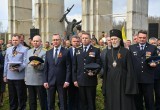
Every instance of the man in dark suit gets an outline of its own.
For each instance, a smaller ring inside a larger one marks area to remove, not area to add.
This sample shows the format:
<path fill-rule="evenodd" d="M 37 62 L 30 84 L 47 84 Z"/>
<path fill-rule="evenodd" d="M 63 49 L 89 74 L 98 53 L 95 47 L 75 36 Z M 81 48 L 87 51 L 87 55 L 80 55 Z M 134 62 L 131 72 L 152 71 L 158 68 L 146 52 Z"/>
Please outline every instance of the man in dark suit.
<path fill-rule="evenodd" d="M 160 65 L 157 65 L 157 66 L 154 73 L 155 73 L 154 80 L 154 86 L 155 100 L 155 110 L 160 110 L 160 72 L 159 74 L 160 70 Z M 153 37 L 152 36 L 149 40 L 149 43 L 153 45 L 157 46 L 157 38 Z M 160 49 L 158 45 L 157 49 L 157 53 L 159 57 L 160 55 Z"/>
<path fill-rule="evenodd" d="M 47 50 L 45 61 L 44 73 L 45 75 L 44 87 L 47 89 L 48 89 L 48 109 L 51 110 L 55 110 L 55 95 L 57 90 L 58 94 L 58 95 L 60 103 L 60 110 L 66 110 L 67 108 L 66 103 L 67 105 L 66 94 L 66 89 L 69 85 L 69 80 L 71 73 L 71 69 L 69 51 L 65 49 L 65 48 L 61 46 L 61 39 L 59 34 L 54 34 L 52 38 L 52 42 L 54 46 L 54 48 L 48 51 Z"/>
<path fill-rule="evenodd" d="M 3 106 L 3 94 L 5 91 L 5 82 L 3 80 L 3 75 L 4 61 L 4 57 L 2 53 L 2 50 L 0 50 L 0 107 Z"/>
<path fill-rule="evenodd" d="M 70 85 L 68 89 L 68 110 L 78 110 L 78 103 L 79 105 L 78 100 L 78 88 L 74 86 L 72 79 L 72 77 L 70 77 Z M 70 52 L 72 67 L 73 65 L 75 53 L 75 49 L 79 47 L 80 45 L 80 39 L 77 35 L 73 35 L 71 38 L 71 41 L 72 47 L 69 48 L 69 54 Z M 72 74 L 74 74 L 73 68 L 72 70 Z"/>
<path fill-rule="evenodd" d="M 76 49 L 76 53 L 74 61 L 74 67 L 73 81 L 75 86 L 78 87 L 79 87 L 79 91 L 80 105 L 80 110 L 94 110 L 96 109 L 95 100 L 96 94 L 97 76 L 97 71 L 95 75 L 91 76 L 87 70 L 84 66 L 91 63 L 95 63 L 100 64 L 100 49 L 94 47 L 90 44 L 91 40 L 90 35 L 91 34 L 83 32 L 85 33 L 82 33 L 82 46 Z"/>
<path fill-rule="evenodd" d="M 147 32 L 142 30 L 141 29 L 138 33 L 138 37 L 139 43 L 137 44 L 131 45 L 129 48 L 131 52 L 133 62 L 136 75 L 137 75 L 137 79 L 138 83 L 139 93 L 136 97 L 135 99 L 136 103 L 137 110 L 144 110 L 143 103 L 143 99 L 144 97 L 145 106 L 146 110 L 154 110 L 154 97 L 153 93 L 154 87 L 154 70 L 156 66 L 156 63 L 153 62 L 149 64 L 145 62 L 146 59 L 152 56 L 157 56 L 157 50 L 156 46 L 150 45 L 152 44 L 147 43 Z"/>
<path fill-rule="evenodd" d="M 106 62 L 105 63 L 105 59 L 107 52 L 107 51 L 111 49 L 111 38 L 109 37 L 106 38 L 107 44 L 106 48 L 101 51 L 100 56 L 102 64 L 102 67 L 100 72 L 100 76 L 102 79 L 103 75 L 103 72 L 104 66 Z"/>

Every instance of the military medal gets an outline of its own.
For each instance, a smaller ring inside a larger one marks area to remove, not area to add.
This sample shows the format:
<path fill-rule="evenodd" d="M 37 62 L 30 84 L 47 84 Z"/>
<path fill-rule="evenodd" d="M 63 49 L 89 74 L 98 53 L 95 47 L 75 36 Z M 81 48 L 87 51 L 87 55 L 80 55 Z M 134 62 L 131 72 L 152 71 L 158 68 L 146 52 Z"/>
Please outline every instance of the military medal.
<path fill-rule="evenodd" d="M 112 63 L 113 67 L 115 67 L 117 66 L 117 62 L 115 61 L 113 61 L 113 65 Z"/>
<path fill-rule="evenodd" d="M 13 56 L 16 56 L 17 55 L 17 51 L 14 51 L 13 54 Z"/>

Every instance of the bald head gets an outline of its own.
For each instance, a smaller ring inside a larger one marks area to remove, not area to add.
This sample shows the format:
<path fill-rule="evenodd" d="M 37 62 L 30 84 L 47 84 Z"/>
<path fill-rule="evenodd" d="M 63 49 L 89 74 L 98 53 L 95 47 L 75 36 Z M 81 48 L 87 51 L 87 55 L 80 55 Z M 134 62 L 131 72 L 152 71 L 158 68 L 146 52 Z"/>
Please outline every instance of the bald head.
<path fill-rule="evenodd" d="M 36 40 L 40 40 L 41 42 L 41 37 L 39 35 L 35 35 L 33 38 L 33 40 L 36 39 Z"/>
<path fill-rule="evenodd" d="M 38 35 L 37 35 L 33 37 L 33 42 L 32 40 L 34 48 L 39 48 L 37 47 L 41 46 L 41 37 Z"/>

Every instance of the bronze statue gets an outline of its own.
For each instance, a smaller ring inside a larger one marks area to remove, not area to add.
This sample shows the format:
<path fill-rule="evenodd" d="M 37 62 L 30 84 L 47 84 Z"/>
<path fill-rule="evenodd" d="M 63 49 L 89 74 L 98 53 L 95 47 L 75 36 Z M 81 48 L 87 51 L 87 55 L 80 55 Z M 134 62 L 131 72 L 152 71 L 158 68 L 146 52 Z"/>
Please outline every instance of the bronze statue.
<path fill-rule="evenodd" d="M 82 21 L 82 20 L 78 22 L 77 21 L 76 19 L 73 19 L 72 22 L 69 22 L 66 17 L 65 20 L 67 23 L 67 36 L 70 37 L 70 35 L 73 35 L 73 28 L 77 25 L 79 25 Z"/>
<path fill-rule="evenodd" d="M 66 17 L 66 16 L 71 10 L 74 6 L 74 4 L 70 7 L 72 8 L 67 8 L 67 9 L 64 14 L 62 18 L 61 18 L 59 22 L 63 22 L 63 21 Z"/>
<path fill-rule="evenodd" d="M 76 19 L 73 19 L 72 22 L 69 22 L 66 16 L 71 10 L 74 6 L 74 3 L 71 8 L 68 8 L 63 16 L 60 20 L 60 22 L 63 22 L 65 20 L 67 24 L 66 34 L 67 36 L 68 41 L 71 35 L 73 35 L 73 28 L 77 25 L 79 25 L 82 21 L 82 20 L 78 22 L 77 21 Z"/>

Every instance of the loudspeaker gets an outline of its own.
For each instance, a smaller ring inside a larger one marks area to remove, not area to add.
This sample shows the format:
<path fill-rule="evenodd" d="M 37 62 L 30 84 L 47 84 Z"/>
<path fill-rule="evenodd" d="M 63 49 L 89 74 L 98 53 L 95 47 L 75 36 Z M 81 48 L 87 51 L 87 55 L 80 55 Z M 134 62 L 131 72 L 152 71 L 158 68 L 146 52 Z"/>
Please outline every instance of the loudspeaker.
<path fill-rule="evenodd" d="M 30 29 L 30 37 L 32 40 L 35 35 L 41 35 L 39 33 L 39 29 Z"/>
<path fill-rule="evenodd" d="M 153 37 L 158 38 L 158 36 L 159 24 L 157 23 L 149 23 L 149 29 L 148 27 L 149 32 L 148 36 L 149 38 Z"/>

